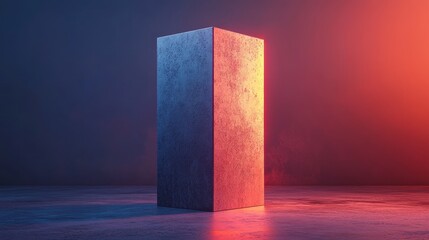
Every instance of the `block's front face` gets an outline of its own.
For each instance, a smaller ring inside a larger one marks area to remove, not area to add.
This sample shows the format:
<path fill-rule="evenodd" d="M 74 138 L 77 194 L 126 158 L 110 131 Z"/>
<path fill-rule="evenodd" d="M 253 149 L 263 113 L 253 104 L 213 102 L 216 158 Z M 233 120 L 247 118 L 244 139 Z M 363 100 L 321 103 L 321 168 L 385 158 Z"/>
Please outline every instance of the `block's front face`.
<path fill-rule="evenodd" d="M 252 206 L 263 205 L 264 201 L 264 49 L 263 40 L 219 29 L 214 28 L 214 87 L 214 199 L 214 210 L 220 210 Z"/>
<path fill-rule="evenodd" d="M 213 96 L 212 79 L 213 75 L 212 68 L 213 62 L 212 27 L 199 30 L 158 38 L 157 45 L 157 96 L 158 166 L 158 205 L 162 206 L 206 210 L 213 210 Z"/>

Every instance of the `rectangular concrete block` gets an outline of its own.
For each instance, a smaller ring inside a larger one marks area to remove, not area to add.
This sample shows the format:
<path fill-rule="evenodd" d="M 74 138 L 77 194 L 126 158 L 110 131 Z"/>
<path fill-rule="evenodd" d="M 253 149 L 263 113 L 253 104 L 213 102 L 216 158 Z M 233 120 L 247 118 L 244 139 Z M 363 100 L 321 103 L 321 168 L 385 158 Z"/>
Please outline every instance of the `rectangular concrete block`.
<path fill-rule="evenodd" d="M 158 174 L 158 206 L 214 211 L 262 205 L 264 201 L 264 49 L 263 40 L 216 28 L 207 28 L 158 38 L 157 39 L 157 86 Z"/>

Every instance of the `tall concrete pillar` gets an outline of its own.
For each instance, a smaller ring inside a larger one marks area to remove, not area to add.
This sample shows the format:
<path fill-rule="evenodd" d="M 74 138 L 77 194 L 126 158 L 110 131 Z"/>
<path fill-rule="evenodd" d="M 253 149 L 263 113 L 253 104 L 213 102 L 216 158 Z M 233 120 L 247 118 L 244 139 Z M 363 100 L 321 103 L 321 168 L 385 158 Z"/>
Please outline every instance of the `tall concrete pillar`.
<path fill-rule="evenodd" d="M 259 39 L 213 27 L 161 37 L 157 39 L 157 90 L 158 172 L 158 206 L 184 208 L 209 211 L 214 211 L 263 205 L 264 201 L 264 41 Z"/>

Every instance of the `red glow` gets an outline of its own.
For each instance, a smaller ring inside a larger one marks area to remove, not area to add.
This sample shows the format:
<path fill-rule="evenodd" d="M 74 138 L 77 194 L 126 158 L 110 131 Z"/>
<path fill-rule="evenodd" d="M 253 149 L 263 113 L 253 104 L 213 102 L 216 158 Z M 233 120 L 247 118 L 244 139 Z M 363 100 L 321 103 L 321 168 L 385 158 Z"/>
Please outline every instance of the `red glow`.
<path fill-rule="evenodd" d="M 270 7 L 269 15 L 278 16 L 282 21 L 265 25 L 267 47 L 266 52 L 267 65 L 266 93 L 266 184 L 428 184 L 429 159 L 429 1 L 412 0 L 408 1 L 386 0 L 377 1 L 313 1 L 309 4 L 304 2 L 294 4 L 287 2 Z"/>

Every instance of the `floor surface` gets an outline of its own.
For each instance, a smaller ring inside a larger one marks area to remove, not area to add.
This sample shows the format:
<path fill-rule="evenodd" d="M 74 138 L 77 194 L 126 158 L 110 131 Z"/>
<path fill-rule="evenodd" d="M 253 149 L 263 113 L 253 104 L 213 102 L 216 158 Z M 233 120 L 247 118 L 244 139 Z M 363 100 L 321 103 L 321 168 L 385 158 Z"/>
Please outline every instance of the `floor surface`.
<path fill-rule="evenodd" d="M 127 187 L 123 186 L 107 187 L 0 187 L 0 239 L 126 239 L 301 239 L 429 239 L 429 187 L 270 187 L 266 187 L 265 206 L 225 211 L 213 213 L 188 210 L 156 207 L 156 189 L 152 187 Z"/>

